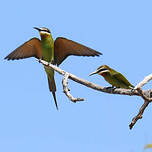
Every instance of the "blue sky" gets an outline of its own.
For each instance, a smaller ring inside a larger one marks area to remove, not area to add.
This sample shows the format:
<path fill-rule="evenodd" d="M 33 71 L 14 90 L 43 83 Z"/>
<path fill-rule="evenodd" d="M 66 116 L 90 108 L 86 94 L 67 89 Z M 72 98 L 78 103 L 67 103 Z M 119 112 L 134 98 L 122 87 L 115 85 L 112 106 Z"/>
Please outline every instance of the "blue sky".
<path fill-rule="evenodd" d="M 57 85 L 57 98 L 59 106 L 59 111 L 56 110 L 52 97 L 48 89 L 47 79 L 42 65 L 37 62 L 33 58 L 17 61 L 6 61 L 2 59 L 18 46 L 33 37 L 39 37 L 39 33 L 33 29 L 34 26 L 43 27 L 48 27 L 51 31 L 54 39 L 59 36 L 68 38 L 93 48 L 103 53 L 103 56 L 94 58 L 80 57 L 70 57 L 59 67 L 80 77 L 103 86 L 110 86 L 99 76 L 88 77 L 88 74 L 93 71 L 102 64 L 106 64 L 119 71 L 125 75 L 131 83 L 135 85 L 147 75 L 151 73 L 152 39 L 152 23 L 151 19 L 152 9 L 151 10 L 152 1 L 148 0 L 104 0 L 84 1 L 80 0 L 74 1 L 67 0 L 61 1 L 57 0 L 29 1 L 16 1 L 18 0 L 10 1 L 6 0 L 1 2 L 0 9 L 1 26 L 0 27 L 1 36 L 0 67 L 1 71 L 0 88 L 0 119 L 1 123 L 0 128 L 0 151 L 7 152 L 31 152 L 35 151 L 40 152 L 48 152 L 52 151 L 57 152 L 93 152 L 109 151 L 120 152 L 135 152 L 143 151 L 144 144 L 152 143 L 152 137 L 151 130 L 152 126 L 151 119 L 151 104 L 145 112 L 143 119 L 138 122 L 131 132 L 128 126 L 132 118 L 137 114 L 138 110 L 143 102 L 141 98 L 125 96 L 105 94 L 85 87 L 72 81 L 69 81 L 69 87 L 73 96 L 86 98 L 84 102 L 74 104 L 67 99 L 63 92 L 61 82 L 63 77 L 56 73 L 55 77 Z M 151 82 L 144 89 L 151 88 Z"/>

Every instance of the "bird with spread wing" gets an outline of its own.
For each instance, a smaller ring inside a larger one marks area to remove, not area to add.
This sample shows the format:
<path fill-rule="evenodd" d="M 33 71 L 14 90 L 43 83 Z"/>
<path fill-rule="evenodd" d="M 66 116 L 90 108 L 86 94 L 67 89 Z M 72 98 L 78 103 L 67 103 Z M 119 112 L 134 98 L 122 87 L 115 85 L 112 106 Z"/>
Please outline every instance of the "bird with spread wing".
<path fill-rule="evenodd" d="M 99 52 L 92 49 L 88 47 L 68 39 L 61 37 L 56 38 L 55 42 L 52 37 L 51 33 L 49 29 L 44 27 L 40 28 L 34 27 L 34 29 L 38 30 L 40 34 L 41 40 L 35 37 L 26 42 L 17 48 L 7 56 L 6 55 L 5 59 L 10 60 L 15 60 L 22 59 L 26 58 L 33 57 L 40 59 L 42 59 L 50 63 L 54 64 L 58 66 L 69 56 L 71 55 L 80 56 L 98 56 L 102 54 L 102 53 Z M 55 93 L 56 91 L 56 86 L 54 76 L 54 70 L 46 66 L 44 66 L 48 79 L 49 89 L 52 93 L 55 103 L 57 110 L 58 108 L 57 102 Z"/>

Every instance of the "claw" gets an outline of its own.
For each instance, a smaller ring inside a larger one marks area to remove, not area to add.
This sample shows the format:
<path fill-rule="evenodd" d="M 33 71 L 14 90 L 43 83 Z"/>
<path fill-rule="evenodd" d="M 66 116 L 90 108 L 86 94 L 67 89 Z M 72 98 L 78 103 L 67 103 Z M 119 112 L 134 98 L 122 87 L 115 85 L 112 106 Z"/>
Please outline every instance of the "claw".
<path fill-rule="evenodd" d="M 106 87 L 106 89 L 113 89 L 113 90 L 117 88 L 114 86 L 110 86 L 112 87 Z"/>

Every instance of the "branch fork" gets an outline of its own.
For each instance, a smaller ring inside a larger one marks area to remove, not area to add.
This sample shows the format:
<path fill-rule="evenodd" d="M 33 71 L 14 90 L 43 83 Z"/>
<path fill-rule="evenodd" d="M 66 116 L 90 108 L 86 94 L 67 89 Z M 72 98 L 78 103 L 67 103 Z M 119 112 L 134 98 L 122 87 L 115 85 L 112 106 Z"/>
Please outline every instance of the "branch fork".
<path fill-rule="evenodd" d="M 152 100 L 151 95 L 151 93 L 148 94 L 150 95 L 145 95 L 145 94 L 142 89 L 142 87 L 146 84 L 151 80 L 152 80 L 152 74 L 148 75 L 148 76 L 143 79 L 145 80 L 143 80 L 139 83 L 138 83 L 134 89 L 138 91 L 139 95 L 143 98 L 144 102 L 140 109 L 139 110 L 138 114 L 132 119 L 132 121 L 129 126 L 131 130 L 133 127 L 139 119 L 142 119 L 143 115 L 144 112 L 146 108 Z"/>
<path fill-rule="evenodd" d="M 63 91 L 68 98 L 73 102 L 76 103 L 78 101 L 84 101 L 84 99 L 82 98 L 74 98 L 70 93 L 68 87 L 68 83 L 69 73 L 66 72 L 64 75 L 62 82 L 63 87 Z"/>

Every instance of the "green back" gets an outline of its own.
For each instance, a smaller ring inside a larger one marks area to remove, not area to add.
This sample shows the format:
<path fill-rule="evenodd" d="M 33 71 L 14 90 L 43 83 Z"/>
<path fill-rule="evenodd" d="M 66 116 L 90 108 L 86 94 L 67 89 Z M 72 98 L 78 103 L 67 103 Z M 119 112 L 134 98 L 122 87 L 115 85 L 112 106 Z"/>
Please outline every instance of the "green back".
<path fill-rule="evenodd" d="M 106 81 L 110 83 L 111 85 L 120 88 L 118 87 L 123 88 L 129 89 L 134 87 L 122 74 L 112 69 L 110 69 L 110 73 L 106 73 L 106 76 L 104 77 Z"/>

